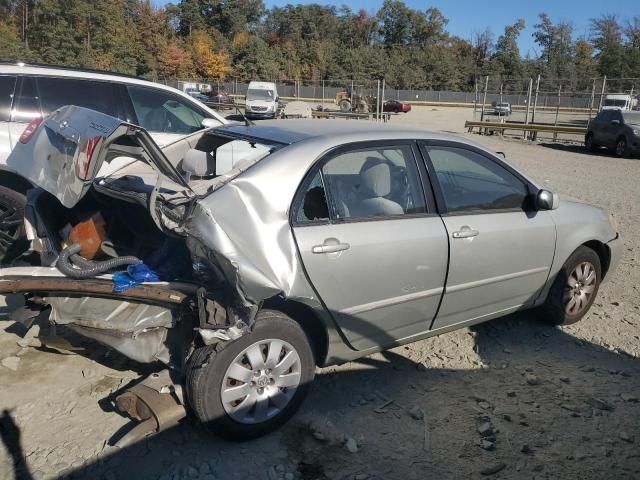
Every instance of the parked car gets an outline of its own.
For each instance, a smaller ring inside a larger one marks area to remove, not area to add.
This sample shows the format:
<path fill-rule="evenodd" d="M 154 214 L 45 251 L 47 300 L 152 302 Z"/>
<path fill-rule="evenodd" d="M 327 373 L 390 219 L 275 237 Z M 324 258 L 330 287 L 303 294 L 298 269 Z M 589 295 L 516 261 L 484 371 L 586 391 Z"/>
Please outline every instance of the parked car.
<path fill-rule="evenodd" d="M 12 63 L 0 63 L 0 263 L 10 260 L 20 248 L 21 228 L 26 191 L 31 187 L 30 183 L 7 167 L 6 159 L 33 118 L 42 118 L 62 106 L 73 104 L 90 108 L 141 126 L 148 131 L 157 144 L 165 145 L 201 129 L 228 123 L 223 117 L 188 94 L 164 85 L 154 83 L 130 76 L 96 71 L 62 67 L 25 65 Z"/>
<path fill-rule="evenodd" d="M 499 103 L 495 103 L 494 106 L 494 115 L 503 116 L 509 116 L 512 112 L 510 103 L 505 102 L 501 102 Z"/>
<path fill-rule="evenodd" d="M 411 104 L 402 102 L 395 100 L 386 100 L 383 105 L 383 112 L 402 113 L 406 113 L 411 111 Z"/>
<path fill-rule="evenodd" d="M 198 89 L 186 89 L 185 92 L 186 93 L 193 98 L 203 103 L 208 101 L 209 97 Z"/>
<path fill-rule="evenodd" d="M 207 101 L 212 104 L 217 104 L 216 108 L 223 109 L 228 107 L 232 108 L 235 103 L 234 100 L 222 87 L 214 86 L 210 95 Z"/>
<path fill-rule="evenodd" d="M 336 364 L 521 310 L 538 307 L 537 318 L 555 325 L 577 322 L 589 311 L 602 281 L 610 277 L 622 253 L 615 222 L 603 209 L 556 195 L 535 183 L 494 153 L 468 139 L 441 133 L 354 121 L 282 120 L 220 127 L 196 133 L 169 149 L 159 149 L 144 129 L 97 112 L 66 106 L 21 139 L 8 164 L 41 188 L 30 195 L 25 223 L 34 250 L 40 253 L 42 267 L 0 268 L 0 293 L 25 292 L 28 310 L 9 315 L 26 321 L 50 309 L 50 320 L 105 344 L 139 362 L 164 362 L 184 388 L 192 413 L 214 431 L 237 439 L 254 437 L 273 430 L 294 414 L 313 381 L 315 367 Z M 95 277 L 110 266 L 132 264 L 140 260 L 160 274 L 162 283 L 146 283 L 115 294 L 112 276 Z M 70 239 L 78 224 L 90 220 L 101 226 L 110 260 L 98 263 L 78 255 L 88 243 Z M 125 154 L 139 160 L 106 177 L 95 177 L 103 161 Z M 246 145 L 239 157 L 221 147 Z"/>
<path fill-rule="evenodd" d="M 591 151 L 595 151 L 600 147 L 605 147 L 612 150 L 619 157 L 623 157 L 640 153 L 640 112 L 634 111 L 627 111 L 608 109 L 600 112 L 589 122 L 585 139 L 585 147 Z"/>

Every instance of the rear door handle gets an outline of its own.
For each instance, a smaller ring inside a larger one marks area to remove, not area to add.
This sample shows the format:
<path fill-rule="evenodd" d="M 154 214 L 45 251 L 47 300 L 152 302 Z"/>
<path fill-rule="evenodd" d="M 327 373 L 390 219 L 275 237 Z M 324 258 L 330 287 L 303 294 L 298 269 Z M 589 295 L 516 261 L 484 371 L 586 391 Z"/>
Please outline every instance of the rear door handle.
<path fill-rule="evenodd" d="M 337 239 L 333 238 L 329 238 L 324 241 L 322 245 L 317 245 L 312 247 L 312 253 L 316 254 L 329 253 L 334 253 L 349 249 L 351 244 L 341 242 Z"/>
<path fill-rule="evenodd" d="M 452 237 L 456 239 L 461 239 L 474 237 L 479 235 L 479 231 L 477 230 L 471 229 L 471 228 L 467 226 L 463 226 L 459 231 L 456 231 L 452 233 Z"/>

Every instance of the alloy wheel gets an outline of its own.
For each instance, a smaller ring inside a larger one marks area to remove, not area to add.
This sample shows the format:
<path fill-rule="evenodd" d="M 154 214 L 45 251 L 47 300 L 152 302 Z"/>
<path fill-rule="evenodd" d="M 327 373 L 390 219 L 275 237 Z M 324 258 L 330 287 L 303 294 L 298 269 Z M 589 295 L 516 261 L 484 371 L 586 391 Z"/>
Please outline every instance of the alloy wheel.
<path fill-rule="evenodd" d="M 565 310 L 566 314 L 574 316 L 579 314 L 588 308 L 596 287 L 597 277 L 595 266 L 588 262 L 582 262 L 576 266 L 569 276 L 566 283 L 564 300 L 565 304 Z"/>
<path fill-rule="evenodd" d="M 263 422 L 278 415 L 289 403 L 293 397 L 301 379 L 301 362 L 299 354 L 290 343 L 277 339 L 265 339 L 252 344 L 242 351 L 234 360 L 228 368 L 224 376 L 221 391 L 221 400 L 226 413 L 232 418 L 238 422 L 246 424 L 254 424 Z"/>
<path fill-rule="evenodd" d="M 621 157 L 625 154 L 626 150 L 626 140 L 622 139 L 621 139 L 617 142 L 616 147 L 616 155 Z"/>

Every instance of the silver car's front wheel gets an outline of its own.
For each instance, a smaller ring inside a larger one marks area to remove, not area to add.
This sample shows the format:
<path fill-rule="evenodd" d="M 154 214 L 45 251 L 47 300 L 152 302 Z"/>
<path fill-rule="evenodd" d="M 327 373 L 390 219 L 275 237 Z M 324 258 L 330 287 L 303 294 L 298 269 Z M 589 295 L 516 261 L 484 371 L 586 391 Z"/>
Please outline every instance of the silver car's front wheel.
<path fill-rule="evenodd" d="M 568 277 L 565 292 L 565 312 L 569 315 L 575 316 L 584 312 L 590 304 L 597 285 L 597 275 L 595 267 L 589 262 L 582 262 L 574 268 Z"/>
<path fill-rule="evenodd" d="M 301 375 L 301 363 L 299 355 L 294 347 L 287 342 L 277 339 L 265 339 L 254 343 L 242 351 L 233 361 L 225 373 L 221 390 L 221 400 L 224 408 L 229 416 L 240 423 L 251 424 L 263 422 L 277 415 L 288 405 L 300 383 Z"/>
<path fill-rule="evenodd" d="M 583 318 L 595 300 L 602 277 L 602 269 L 600 257 L 593 249 L 583 245 L 576 249 L 568 259 L 558 273 L 550 290 L 541 312 L 545 321 L 555 325 L 565 325 L 574 323 Z"/>
<path fill-rule="evenodd" d="M 250 439 L 269 433 L 284 423 L 293 415 L 304 399 L 315 374 L 315 356 L 306 333 L 298 323 L 282 312 L 271 310 L 263 310 L 258 313 L 252 330 L 238 339 L 196 349 L 189 360 L 186 373 L 186 392 L 191 407 L 197 418 L 217 434 L 236 440 Z"/>

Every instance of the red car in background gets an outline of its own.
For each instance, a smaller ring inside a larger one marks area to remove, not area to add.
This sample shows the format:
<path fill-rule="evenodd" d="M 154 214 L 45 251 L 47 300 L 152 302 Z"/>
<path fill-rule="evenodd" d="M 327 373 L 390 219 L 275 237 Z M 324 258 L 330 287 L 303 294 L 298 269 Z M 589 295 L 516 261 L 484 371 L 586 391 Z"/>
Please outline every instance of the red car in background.
<path fill-rule="evenodd" d="M 411 109 L 411 104 L 405 103 L 395 100 L 389 100 L 384 103 L 383 108 L 383 112 L 402 113 L 408 113 Z"/>

